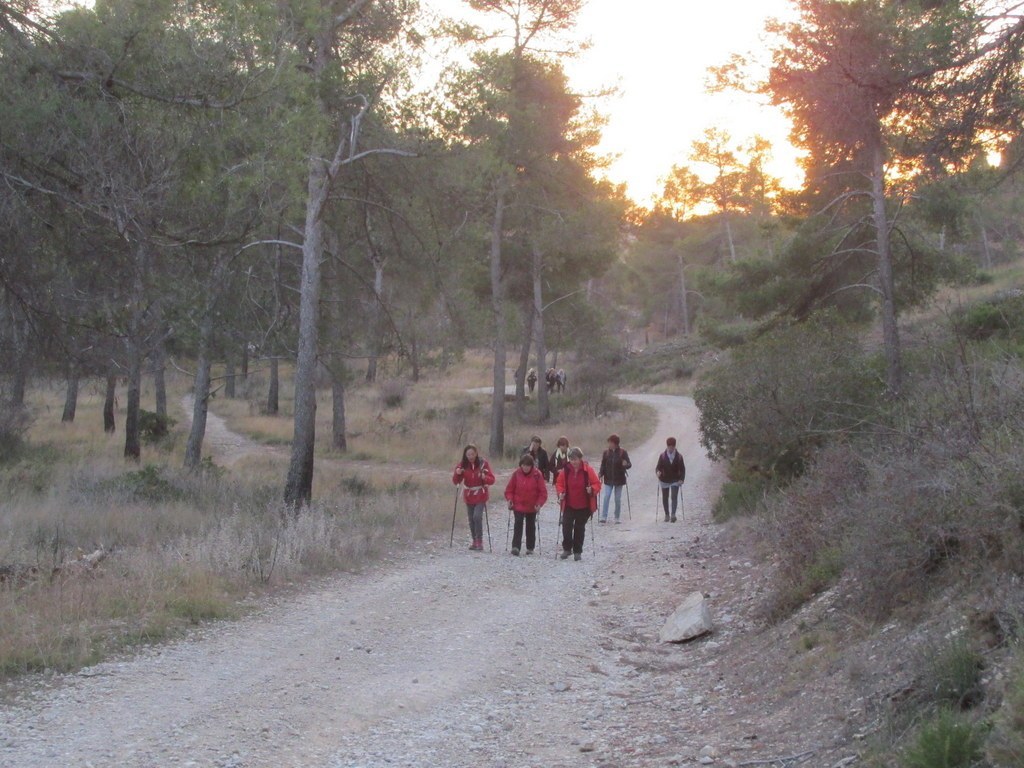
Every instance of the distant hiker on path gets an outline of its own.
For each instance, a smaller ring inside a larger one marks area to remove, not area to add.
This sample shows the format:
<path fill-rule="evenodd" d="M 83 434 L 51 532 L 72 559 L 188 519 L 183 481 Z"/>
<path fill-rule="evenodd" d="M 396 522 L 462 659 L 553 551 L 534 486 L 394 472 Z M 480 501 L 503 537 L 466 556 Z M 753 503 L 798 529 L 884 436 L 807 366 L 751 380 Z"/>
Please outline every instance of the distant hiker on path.
<path fill-rule="evenodd" d="M 527 378 L 527 382 L 530 394 L 533 394 L 538 380 L 538 376 L 535 368 L 530 368 L 528 372 Z"/>
<path fill-rule="evenodd" d="M 538 436 L 532 436 L 530 445 L 521 452 L 521 456 L 530 455 L 534 462 L 534 465 L 542 475 L 546 483 L 550 479 L 550 472 L 549 457 L 546 451 L 542 446 L 542 439 Z"/>
<path fill-rule="evenodd" d="M 567 559 L 571 551 L 575 561 L 581 561 L 585 535 L 586 525 L 597 508 L 597 496 L 601 488 L 601 482 L 593 468 L 584 462 L 582 449 L 573 446 L 568 453 L 568 465 L 557 475 L 556 488 L 562 512 L 562 525 L 563 537 L 561 559 Z"/>
<path fill-rule="evenodd" d="M 568 463 L 568 454 L 570 446 L 568 438 L 564 436 L 560 436 L 556 443 L 556 448 L 550 459 L 550 464 L 552 476 L 552 483 L 557 484 L 557 478 L 560 473 Z"/>
<path fill-rule="evenodd" d="M 471 444 L 465 447 L 460 464 L 455 467 L 452 480 L 453 484 L 463 484 L 463 496 L 466 506 L 472 540 L 470 549 L 474 551 L 483 551 L 482 545 L 485 505 L 489 498 L 489 486 L 495 484 L 495 477 L 488 462 L 481 457 L 476 446 Z"/>
<path fill-rule="evenodd" d="M 514 472 L 505 489 L 505 497 L 515 518 L 511 554 L 517 557 L 520 553 L 523 537 L 524 525 L 526 530 L 526 555 L 533 554 L 536 543 L 536 516 L 547 500 L 547 486 L 546 481 L 540 472 L 534 465 L 534 459 L 528 454 L 524 454 L 520 460 L 518 469 Z"/>
<path fill-rule="evenodd" d="M 682 456 L 676 449 L 677 442 L 674 437 L 669 437 L 666 441 L 667 448 L 659 457 L 656 468 L 656 473 L 661 491 L 665 522 L 676 522 L 680 489 L 685 480 L 685 465 Z M 671 514 L 670 516 L 669 498 L 671 492 Z"/>
<path fill-rule="evenodd" d="M 608 437 L 607 448 L 603 453 L 599 475 L 605 486 L 604 498 L 599 523 L 607 523 L 610 502 L 613 495 L 615 502 L 615 509 L 614 516 L 616 525 L 621 523 L 621 502 L 622 490 L 627 481 L 627 472 L 632 466 L 628 454 L 620 445 L 620 439 L 617 434 L 613 434 Z"/>

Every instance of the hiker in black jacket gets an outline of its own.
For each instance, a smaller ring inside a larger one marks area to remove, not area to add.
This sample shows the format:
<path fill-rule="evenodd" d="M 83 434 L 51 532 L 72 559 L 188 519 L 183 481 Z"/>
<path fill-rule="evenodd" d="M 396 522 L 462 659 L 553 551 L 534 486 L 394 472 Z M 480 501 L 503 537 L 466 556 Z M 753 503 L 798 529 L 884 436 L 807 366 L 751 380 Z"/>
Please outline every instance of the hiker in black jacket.
<path fill-rule="evenodd" d="M 615 500 L 615 524 L 621 523 L 621 502 L 622 490 L 627 481 L 627 472 L 632 466 L 627 452 L 621 448 L 620 439 L 617 434 L 613 434 L 608 437 L 607 448 L 603 453 L 599 473 L 599 477 L 605 487 L 603 501 L 599 523 L 607 523 L 610 502 L 613 495 Z"/>
<path fill-rule="evenodd" d="M 522 450 L 521 455 L 530 455 L 534 461 L 534 465 L 540 472 L 546 482 L 550 482 L 551 478 L 548 453 L 542 447 L 542 439 L 538 436 L 532 436 L 530 445 Z"/>
<path fill-rule="evenodd" d="M 656 468 L 656 472 L 661 490 L 663 508 L 666 522 L 676 522 L 680 489 L 685 479 L 685 464 L 681 454 L 676 450 L 677 440 L 673 437 L 669 437 L 666 442 L 667 448 L 659 457 Z M 670 515 L 669 499 L 671 493 L 671 513 Z"/>

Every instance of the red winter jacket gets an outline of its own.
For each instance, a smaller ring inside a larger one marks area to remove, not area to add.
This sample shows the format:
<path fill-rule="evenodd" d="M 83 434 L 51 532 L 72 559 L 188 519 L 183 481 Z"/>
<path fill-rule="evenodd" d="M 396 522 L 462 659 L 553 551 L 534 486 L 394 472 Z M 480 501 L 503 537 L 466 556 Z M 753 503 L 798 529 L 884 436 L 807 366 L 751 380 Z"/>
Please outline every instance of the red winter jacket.
<path fill-rule="evenodd" d="M 452 482 L 457 485 L 461 482 L 464 483 L 463 497 L 468 506 L 487 502 L 489 498 L 489 490 L 487 486 L 495 484 L 495 477 L 488 462 L 482 459 L 478 459 L 476 464 L 471 464 L 465 468 L 462 474 L 458 474 L 458 469 L 462 467 L 461 463 L 456 466 L 453 475 Z"/>
<path fill-rule="evenodd" d="M 571 464 L 567 464 L 559 474 L 556 481 L 556 488 L 560 496 L 563 496 L 564 509 L 596 511 L 598 494 L 602 486 L 597 474 L 591 466 L 584 462 L 579 471 L 575 470 Z M 592 495 L 587 495 L 586 489 L 588 483 L 592 490 Z"/>
<path fill-rule="evenodd" d="M 534 467 L 529 474 L 524 474 L 521 468 L 517 468 L 508 482 L 505 492 L 505 497 L 512 505 L 512 509 L 516 512 L 530 514 L 536 512 L 547 500 L 547 491 L 546 482 L 541 472 Z"/>

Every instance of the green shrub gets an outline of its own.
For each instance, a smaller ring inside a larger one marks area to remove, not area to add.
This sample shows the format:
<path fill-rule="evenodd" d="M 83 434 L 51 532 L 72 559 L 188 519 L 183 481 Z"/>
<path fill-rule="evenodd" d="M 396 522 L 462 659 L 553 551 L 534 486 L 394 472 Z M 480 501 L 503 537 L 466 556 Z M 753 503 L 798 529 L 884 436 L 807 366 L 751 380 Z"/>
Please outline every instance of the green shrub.
<path fill-rule="evenodd" d="M 823 442 L 824 436 L 853 430 L 860 425 L 866 412 L 878 404 L 882 391 L 871 361 L 864 355 L 850 330 L 825 319 L 782 329 L 735 350 L 731 357 L 710 371 L 694 395 L 700 411 L 701 442 L 711 457 L 737 459 L 751 467 L 784 480 L 799 475 L 812 450 Z"/>
<path fill-rule="evenodd" d="M 982 656 L 975 650 L 965 638 L 960 637 L 937 649 L 930 649 L 928 655 L 926 681 L 930 689 L 927 694 L 931 700 L 943 706 L 964 709 L 972 708 L 982 701 L 983 695 L 981 680 L 984 663 Z"/>
<path fill-rule="evenodd" d="M 139 428 L 142 439 L 150 443 L 155 443 L 166 437 L 169 433 L 171 427 L 175 425 L 176 421 L 167 416 L 162 416 L 146 410 L 140 410 L 139 415 Z"/>
<path fill-rule="evenodd" d="M 982 729 L 966 719 L 949 710 L 942 710 L 931 720 L 921 727 L 915 743 L 904 753 L 903 768 L 971 768 L 981 759 L 984 736 Z"/>
<path fill-rule="evenodd" d="M 392 409 L 396 409 L 402 407 L 406 400 L 408 393 L 408 387 L 405 382 L 398 380 L 391 380 L 384 383 L 380 389 L 380 398 L 385 408 Z"/>
<path fill-rule="evenodd" d="M 713 519 L 720 524 L 733 518 L 753 514 L 762 500 L 769 487 L 768 480 L 756 475 L 745 479 L 730 480 L 723 484 L 720 494 L 713 507 L 712 511 Z"/>
<path fill-rule="evenodd" d="M 1008 295 L 984 302 L 977 303 L 961 312 L 954 320 L 954 326 L 971 340 L 980 341 L 996 336 L 1019 338 L 1024 331 L 1024 296 Z"/>
<path fill-rule="evenodd" d="M 164 475 L 162 469 L 155 465 L 146 465 L 142 469 L 124 474 L 112 480 L 101 484 L 101 486 L 111 488 L 125 492 L 132 500 L 156 503 L 181 500 L 185 494 Z"/>
<path fill-rule="evenodd" d="M 1024 648 L 1018 654 L 1019 658 L 1013 675 L 1008 685 L 1002 706 L 994 718 L 994 727 L 987 742 L 986 751 L 989 761 L 998 768 L 1018 768 L 1024 764 Z"/>

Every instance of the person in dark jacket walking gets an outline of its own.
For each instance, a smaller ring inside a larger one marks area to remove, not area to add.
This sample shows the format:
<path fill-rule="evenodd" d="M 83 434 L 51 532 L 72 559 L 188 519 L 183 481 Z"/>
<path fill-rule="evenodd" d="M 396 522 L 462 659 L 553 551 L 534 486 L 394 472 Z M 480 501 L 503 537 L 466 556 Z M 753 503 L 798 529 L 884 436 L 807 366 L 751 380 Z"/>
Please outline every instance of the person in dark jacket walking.
<path fill-rule="evenodd" d="M 621 523 L 621 502 L 622 490 L 627 481 L 627 472 L 632 466 L 627 452 L 621 448 L 620 439 L 617 434 L 613 434 L 608 437 L 607 448 L 603 454 L 599 474 L 600 479 L 604 483 L 605 489 L 599 523 L 607 523 L 610 502 L 614 495 L 615 509 L 614 516 L 616 524 Z"/>
<path fill-rule="evenodd" d="M 550 455 L 549 465 L 551 469 L 551 482 L 557 485 L 557 476 L 564 468 L 568 463 L 568 453 L 570 449 L 569 439 L 564 436 L 560 436 L 557 441 L 554 453 Z"/>
<path fill-rule="evenodd" d="M 488 462 L 481 457 L 476 446 L 471 444 L 465 447 L 460 463 L 455 467 L 452 480 L 453 484 L 463 484 L 463 497 L 466 504 L 472 540 L 470 550 L 483 551 L 482 544 L 485 507 L 489 497 L 489 486 L 495 484 L 495 477 Z"/>
<path fill-rule="evenodd" d="M 514 472 L 505 489 L 505 497 L 515 518 L 511 554 L 518 557 L 521 549 L 524 527 L 526 535 L 526 554 L 533 554 L 536 542 L 536 516 L 547 500 L 547 484 L 540 471 L 535 468 L 533 458 L 527 454 L 520 459 L 519 468 Z"/>
<path fill-rule="evenodd" d="M 593 468 L 584 462 L 582 450 L 574 446 L 568 453 L 568 463 L 556 478 L 556 487 L 562 512 L 563 537 L 561 559 L 567 559 L 571 551 L 575 561 L 581 560 L 585 536 L 585 527 L 597 508 L 597 498 L 601 488 L 601 482 Z"/>
<path fill-rule="evenodd" d="M 533 459 L 535 468 L 540 472 L 546 482 L 550 480 L 550 474 L 549 457 L 547 452 L 542 446 L 542 439 L 538 436 L 532 436 L 530 445 L 522 450 L 521 456 L 529 455 Z"/>
<path fill-rule="evenodd" d="M 685 464 L 681 454 L 676 450 L 677 440 L 673 437 L 669 437 L 666 442 L 667 448 L 659 457 L 656 467 L 656 473 L 661 491 L 665 522 L 676 522 L 680 489 L 685 480 Z M 669 499 L 671 493 L 671 516 L 670 514 Z"/>

